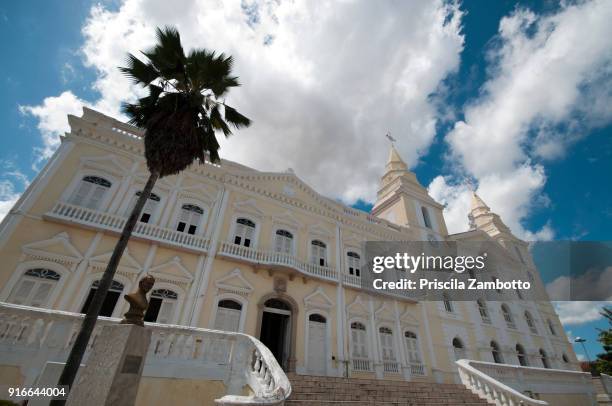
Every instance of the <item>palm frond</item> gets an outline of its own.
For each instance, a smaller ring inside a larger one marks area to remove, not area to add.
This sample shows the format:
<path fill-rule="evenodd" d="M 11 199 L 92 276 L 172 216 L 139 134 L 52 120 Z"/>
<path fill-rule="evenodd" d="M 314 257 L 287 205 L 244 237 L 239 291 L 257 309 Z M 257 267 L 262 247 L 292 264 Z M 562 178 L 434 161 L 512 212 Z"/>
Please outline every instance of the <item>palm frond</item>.
<path fill-rule="evenodd" d="M 224 116 L 226 121 L 233 125 L 237 129 L 247 127 L 251 124 L 251 120 L 245 116 L 241 114 L 236 110 L 228 105 L 224 104 L 224 111 L 225 109 Z"/>
<path fill-rule="evenodd" d="M 132 80 L 136 84 L 141 84 L 143 87 L 148 85 L 160 76 L 160 74 L 152 64 L 143 62 L 133 55 L 129 53 L 126 62 L 127 67 L 119 67 L 119 70 Z"/>

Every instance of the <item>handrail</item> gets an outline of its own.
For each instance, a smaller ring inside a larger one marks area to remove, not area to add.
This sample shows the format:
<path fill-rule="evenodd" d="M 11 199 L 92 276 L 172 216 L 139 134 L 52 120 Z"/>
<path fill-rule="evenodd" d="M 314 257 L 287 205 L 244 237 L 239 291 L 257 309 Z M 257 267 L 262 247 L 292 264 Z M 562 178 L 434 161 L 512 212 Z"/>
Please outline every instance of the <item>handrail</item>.
<path fill-rule="evenodd" d="M 474 393 L 482 397 L 499 405 L 531 405 L 535 406 L 539 405 L 544 406 L 550 405 L 545 401 L 533 399 L 502 383 L 493 378 L 472 366 L 473 361 L 465 359 L 461 359 L 455 362 L 458 367 L 460 378 L 463 384 Z"/>
<path fill-rule="evenodd" d="M 217 405 L 230 406 L 281 405 L 291 395 L 291 386 L 287 377 L 271 352 L 257 339 L 246 334 L 183 326 L 152 323 L 144 324 L 153 331 L 151 342 L 145 362 L 146 376 L 164 377 L 169 365 L 184 363 L 187 367 L 174 371 L 185 376 L 171 376 L 178 379 L 186 378 L 215 379 L 226 376 L 231 387 L 227 387 L 230 393 L 214 401 Z M 0 302 L 0 352 L 4 361 L 11 365 L 19 366 L 26 374 L 24 384 L 33 385 L 46 361 L 65 361 L 84 315 L 62 311 L 31 307 Z M 117 318 L 100 317 L 91 339 L 85 361 L 91 348 L 104 326 L 120 322 Z M 254 394 L 248 396 L 230 394 L 240 392 L 244 384 L 248 384 Z M 212 378 L 210 370 L 216 375 Z"/>
<path fill-rule="evenodd" d="M 461 359 L 456 362 L 461 382 L 474 393 L 500 406 L 527 405 L 548 405 L 547 401 L 530 398 L 519 390 L 499 381 L 502 379 L 515 382 L 526 393 L 530 392 L 537 393 L 548 393 L 544 390 L 540 392 L 540 388 L 547 388 L 552 383 L 576 390 L 576 393 L 584 394 L 592 397 L 593 389 L 590 380 L 590 374 L 581 372 L 555 369 L 529 367 Z"/>

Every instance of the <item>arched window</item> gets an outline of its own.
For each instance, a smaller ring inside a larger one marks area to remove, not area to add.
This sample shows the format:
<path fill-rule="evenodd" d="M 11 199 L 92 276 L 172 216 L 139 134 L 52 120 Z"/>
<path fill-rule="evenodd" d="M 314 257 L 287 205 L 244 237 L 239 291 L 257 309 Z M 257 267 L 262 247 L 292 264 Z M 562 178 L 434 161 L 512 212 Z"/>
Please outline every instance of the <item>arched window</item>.
<path fill-rule="evenodd" d="M 553 323 L 550 319 L 547 319 L 547 323 L 549 328 L 550 333 L 553 335 L 557 335 L 554 324 Z"/>
<path fill-rule="evenodd" d="M 495 363 L 503 363 L 503 359 L 499 345 L 494 341 L 491 341 L 490 345 L 491 349 L 492 356 Z"/>
<path fill-rule="evenodd" d="M 510 310 L 506 304 L 502 304 L 501 307 L 502 313 L 507 326 L 509 328 L 515 329 L 516 327 L 511 313 Z"/>
<path fill-rule="evenodd" d="M 544 368 L 550 368 L 550 366 L 547 354 L 543 349 L 540 349 L 539 352 L 542 363 Z"/>
<path fill-rule="evenodd" d="M 348 271 L 349 275 L 354 275 L 359 277 L 360 275 L 360 255 L 355 252 L 349 251 L 347 254 L 347 263 Z"/>
<path fill-rule="evenodd" d="M 530 312 L 529 311 L 525 311 L 524 316 L 527 324 L 529 328 L 532 333 L 537 334 L 537 328 L 534 320 Z"/>
<path fill-rule="evenodd" d="M 517 357 L 519 362 L 519 365 L 524 366 L 528 366 L 528 362 L 526 354 L 524 349 L 522 345 L 518 344 L 516 346 Z"/>
<path fill-rule="evenodd" d="M 236 220 L 236 224 L 234 236 L 234 244 L 241 245 L 245 247 L 251 247 L 255 231 L 255 223 L 249 219 L 243 218 L 239 218 Z"/>
<path fill-rule="evenodd" d="M 422 206 L 421 205 L 421 209 L 423 220 L 425 227 L 432 229 L 431 219 L 430 218 L 429 213 L 426 207 Z"/>
<path fill-rule="evenodd" d="M 454 310 L 452 302 L 451 302 L 449 297 L 448 294 L 444 293 L 443 293 L 442 297 L 445 310 L 450 313 L 454 312 Z"/>
<path fill-rule="evenodd" d="M 409 364 L 421 364 L 421 358 L 419 349 L 417 336 L 414 332 L 410 331 L 406 331 L 404 334 L 404 339 L 406 348 L 406 352 L 408 359 Z"/>
<path fill-rule="evenodd" d="M 485 323 L 491 323 L 491 321 L 486 303 L 483 299 L 478 299 L 477 302 L 478 309 L 482 320 Z"/>
<path fill-rule="evenodd" d="M 562 359 L 564 363 L 569 363 L 569 359 L 567 355 L 564 352 L 562 355 Z"/>
<path fill-rule="evenodd" d="M 105 298 L 103 302 L 102 307 L 100 313 L 101 316 L 111 317 L 115 308 L 116 304 L 119 299 L 124 288 L 123 284 L 117 281 L 113 280 Z M 84 304 L 82 308 L 81 313 L 86 314 L 94 295 L 98 288 L 100 281 L 98 280 L 92 283 L 89 293 Z"/>
<path fill-rule="evenodd" d="M 103 178 L 95 176 L 84 176 L 70 198 L 68 203 L 75 205 L 89 208 L 95 210 L 99 209 L 102 200 L 112 184 L 107 180 Z"/>
<path fill-rule="evenodd" d="M 172 322 L 177 303 L 178 295 L 174 291 L 166 289 L 157 289 L 152 291 L 151 297 L 149 301 L 149 305 L 143 320 L 150 322 L 154 322 L 167 324 Z"/>
<path fill-rule="evenodd" d="M 144 206 L 141 212 L 140 216 L 139 221 L 145 223 L 149 223 L 151 219 L 154 215 L 157 207 L 161 199 L 157 194 L 151 193 Z M 136 205 L 137 201 L 141 194 L 139 190 L 132 198 L 132 200 L 128 206 L 128 208 L 125 213 L 126 217 L 130 215 Z"/>
<path fill-rule="evenodd" d="M 229 331 L 235 332 L 239 331 L 242 308 L 242 304 L 234 300 L 229 299 L 219 300 L 217 307 L 217 313 L 215 319 L 214 328 L 218 330 Z"/>
<path fill-rule="evenodd" d="M 327 263 L 326 260 L 327 255 L 326 250 L 326 244 L 319 240 L 313 240 L 311 243 L 311 262 L 320 266 L 326 266 Z"/>
<path fill-rule="evenodd" d="M 290 232 L 282 229 L 278 229 L 275 234 L 275 251 L 282 253 L 291 254 L 293 251 L 293 234 Z"/>
<path fill-rule="evenodd" d="M 515 289 L 515 291 L 517 295 L 517 297 L 521 300 L 525 299 L 524 298 L 523 295 L 520 290 L 521 289 L 516 288 L 518 289 Z"/>
<path fill-rule="evenodd" d="M 268 299 L 264 304 L 265 308 L 266 307 L 282 310 L 286 310 L 290 312 L 291 308 L 285 301 L 279 299 L 271 298 L 273 299 Z"/>
<path fill-rule="evenodd" d="M 379 327 L 379 335 L 381 346 L 382 357 L 383 361 L 390 362 L 395 362 L 396 358 L 394 352 L 393 337 L 393 333 L 391 329 L 386 327 Z"/>
<path fill-rule="evenodd" d="M 53 289 L 60 278 L 59 274 L 51 270 L 43 268 L 34 268 L 26 271 L 12 289 L 7 300 L 11 303 L 38 307 L 42 307 L 46 306 Z"/>
<path fill-rule="evenodd" d="M 352 357 L 359 359 L 368 359 L 367 337 L 367 333 L 365 325 L 359 322 L 354 322 L 350 324 L 351 331 L 351 335 Z"/>
<path fill-rule="evenodd" d="M 466 358 L 464 345 L 460 338 L 456 337 L 452 339 L 452 344 L 454 352 L 455 360 L 465 359 Z"/>
<path fill-rule="evenodd" d="M 177 225 L 177 231 L 181 232 L 185 232 L 192 235 L 196 234 L 198 228 L 201 222 L 204 211 L 201 207 L 191 204 L 182 204 L 181 209 Z"/>

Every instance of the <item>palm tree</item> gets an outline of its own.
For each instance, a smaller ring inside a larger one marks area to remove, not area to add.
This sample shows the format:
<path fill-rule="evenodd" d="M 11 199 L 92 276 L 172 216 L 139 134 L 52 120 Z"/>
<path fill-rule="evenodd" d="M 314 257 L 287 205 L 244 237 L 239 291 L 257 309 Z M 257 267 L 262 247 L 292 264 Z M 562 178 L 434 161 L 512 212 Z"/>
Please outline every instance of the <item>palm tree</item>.
<path fill-rule="evenodd" d="M 122 255 L 142 210 L 157 180 L 162 177 L 179 173 L 195 162 L 204 162 L 207 158 L 212 162 L 219 163 L 217 132 L 222 132 L 226 137 L 232 134 L 230 125 L 237 129 L 249 126 L 250 120 L 225 103 L 223 98 L 231 88 L 239 86 L 238 78 L 231 75 L 233 58 L 204 49 L 194 49 L 188 55 L 184 53 L 179 33 L 175 27 L 157 28 L 157 43 L 151 50 L 142 53 L 147 59 L 143 61 L 129 53 L 126 67 L 118 68 L 136 83 L 148 89 L 148 96 L 138 99 L 136 103 L 124 105 L 123 110 L 130 118 L 130 123 L 144 129 L 145 158 L 150 174 L 148 181 L 126 223 L 86 314 L 59 381 L 59 385 L 72 385 L 103 303 Z M 62 400 L 53 404 L 63 404 Z"/>

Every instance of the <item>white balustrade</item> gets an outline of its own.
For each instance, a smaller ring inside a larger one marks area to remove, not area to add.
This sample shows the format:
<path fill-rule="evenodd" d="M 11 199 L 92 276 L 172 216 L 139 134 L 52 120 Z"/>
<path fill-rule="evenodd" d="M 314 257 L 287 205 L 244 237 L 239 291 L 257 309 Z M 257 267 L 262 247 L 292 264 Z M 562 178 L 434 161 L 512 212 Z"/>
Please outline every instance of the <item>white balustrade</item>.
<path fill-rule="evenodd" d="M 371 363 L 369 359 L 356 358 L 352 358 L 352 370 L 355 371 L 363 372 L 367 372 L 371 371 Z"/>
<path fill-rule="evenodd" d="M 112 231 L 117 233 L 121 233 L 127 219 L 123 216 L 102 212 L 79 206 L 58 202 L 49 212 L 45 214 L 45 217 L 58 220 L 76 223 L 94 228 Z M 154 225 L 141 222 L 137 222 L 133 232 L 133 236 L 150 240 L 180 248 L 185 248 L 199 252 L 206 252 L 209 248 L 209 240 L 201 236 L 194 235 Z"/>
<path fill-rule="evenodd" d="M 411 375 L 420 376 L 424 376 L 425 374 L 425 368 L 423 364 L 419 363 L 411 363 L 410 366 Z"/>
<path fill-rule="evenodd" d="M 533 406 L 550 404 L 545 401 L 532 398 L 523 393 L 543 394 L 547 393 L 568 394 L 583 394 L 586 398 L 593 399 L 593 388 L 590 381 L 590 374 L 573 371 L 526 367 L 514 365 L 501 364 L 462 359 L 456 362 L 461 382 L 474 393 L 485 399 L 499 406 L 507 406 L 526 405 Z"/>
<path fill-rule="evenodd" d="M 145 323 L 146 328 L 152 329 L 152 337 L 142 376 L 178 379 L 225 380 L 229 394 L 214 401 L 220 405 L 281 405 L 291 392 L 290 383 L 271 352 L 258 340 L 246 334 L 152 323 Z M 65 362 L 84 315 L 79 314 L 10 304 L 0 302 L 0 357 L 2 364 L 18 366 L 25 377 L 24 386 L 32 386 L 47 361 Z M 85 365 L 91 348 L 105 325 L 117 323 L 120 319 L 100 317 L 97 323 L 84 359 Z M 249 385 L 253 392 L 252 396 L 241 396 L 244 385 Z"/>
<path fill-rule="evenodd" d="M 290 254 L 271 251 L 260 250 L 231 243 L 232 242 L 222 242 L 219 251 L 219 255 L 248 260 L 262 265 L 281 266 L 288 267 L 306 274 L 320 278 L 333 281 L 337 281 L 337 272 L 334 268 L 310 263 L 301 262 L 295 256 Z"/>
<path fill-rule="evenodd" d="M 389 373 L 399 373 L 400 369 L 399 367 L 399 363 L 394 361 L 383 361 L 383 366 L 384 372 Z"/>

